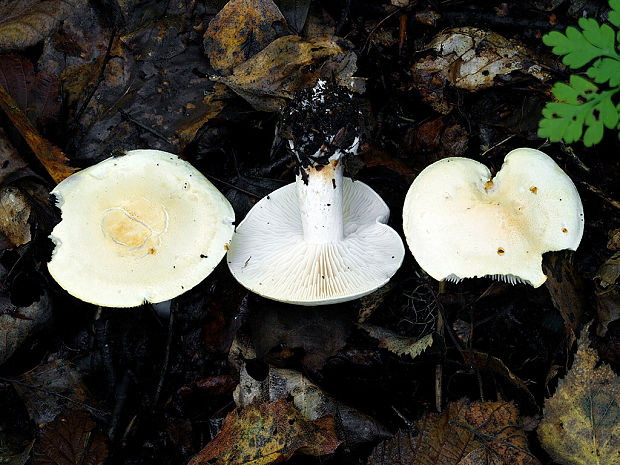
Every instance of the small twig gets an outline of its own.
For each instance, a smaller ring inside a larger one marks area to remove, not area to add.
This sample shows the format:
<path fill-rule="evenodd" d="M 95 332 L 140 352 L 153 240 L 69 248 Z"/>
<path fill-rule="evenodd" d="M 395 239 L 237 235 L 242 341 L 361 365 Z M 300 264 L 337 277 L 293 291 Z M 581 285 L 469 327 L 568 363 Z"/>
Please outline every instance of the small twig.
<path fill-rule="evenodd" d="M 168 138 L 164 135 L 152 128 L 151 128 L 144 124 L 140 122 L 123 110 L 119 108 L 119 112 L 122 117 L 126 119 L 140 128 L 146 131 L 163 140 L 168 144 L 172 145 Z"/>
<path fill-rule="evenodd" d="M 122 413 L 127 399 L 127 393 L 130 379 L 128 371 L 125 371 L 121 380 L 117 387 L 115 395 L 116 401 L 113 412 L 108 431 L 108 435 L 112 441 L 114 440 L 120 419 Z"/>
<path fill-rule="evenodd" d="M 175 315 L 177 308 L 177 303 L 173 301 L 170 308 L 170 315 L 168 325 L 168 335 L 166 347 L 161 374 L 153 401 L 153 406 L 156 406 L 158 404 L 161 393 L 165 379 L 168 369 L 169 364 L 170 352 L 173 336 L 173 330 Z"/>
<path fill-rule="evenodd" d="M 515 134 L 512 134 L 496 144 L 484 151 L 481 155 L 481 157 L 485 156 L 487 153 L 502 145 L 513 138 L 514 136 L 515 138 Z"/>
<path fill-rule="evenodd" d="M 620 209 L 620 202 L 609 197 L 601 190 L 596 187 L 591 185 L 587 182 L 581 181 L 581 184 L 585 187 L 590 191 L 598 196 L 603 200 L 611 205 L 617 209 Z"/>
<path fill-rule="evenodd" d="M 367 47 L 372 36 L 379 27 L 386 21 L 397 13 L 401 11 L 401 8 L 397 8 L 392 12 L 390 13 L 384 18 L 375 25 L 370 32 L 363 46 L 360 51 L 361 55 Z"/>
<path fill-rule="evenodd" d="M 205 173 L 205 176 L 223 184 L 229 187 L 237 190 L 253 197 L 258 199 L 262 198 L 260 196 L 256 194 L 227 182 L 212 175 L 208 174 Z"/>

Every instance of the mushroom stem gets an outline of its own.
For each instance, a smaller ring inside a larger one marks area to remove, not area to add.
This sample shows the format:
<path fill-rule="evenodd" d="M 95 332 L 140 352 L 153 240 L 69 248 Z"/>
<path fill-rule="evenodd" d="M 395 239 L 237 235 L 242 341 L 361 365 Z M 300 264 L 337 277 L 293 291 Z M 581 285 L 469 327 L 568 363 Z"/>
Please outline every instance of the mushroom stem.
<path fill-rule="evenodd" d="M 315 165 L 300 169 L 304 171 L 296 176 L 296 187 L 299 204 L 304 235 L 304 240 L 309 243 L 326 243 L 340 241 L 344 238 L 343 225 L 343 165 L 336 159 L 331 161 L 326 165 Z"/>

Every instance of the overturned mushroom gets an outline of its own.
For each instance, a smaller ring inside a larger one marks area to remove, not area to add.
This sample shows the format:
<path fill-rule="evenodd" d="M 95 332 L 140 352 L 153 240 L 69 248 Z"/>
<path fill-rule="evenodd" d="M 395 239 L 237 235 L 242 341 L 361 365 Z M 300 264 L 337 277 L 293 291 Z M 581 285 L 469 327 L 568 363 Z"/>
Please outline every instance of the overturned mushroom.
<path fill-rule="evenodd" d="M 331 304 L 352 300 L 370 293 L 387 282 L 400 266 L 404 256 L 404 247 L 398 234 L 386 224 L 390 212 L 384 201 L 367 185 L 343 176 L 343 157 L 357 152 L 360 112 L 348 90 L 340 87 L 330 87 L 320 80 L 315 88 L 304 92 L 284 114 L 282 124 L 284 134 L 297 165 L 296 182 L 280 188 L 258 202 L 236 229 L 227 259 L 231 272 L 242 285 L 256 293 L 271 299 L 301 305 Z"/>
<path fill-rule="evenodd" d="M 50 273 L 58 283 L 72 295 L 87 302 L 108 307 L 133 307 L 147 302 L 156 303 L 168 300 L 192 288 L 209 275 L 224 255 L 233 231 L 234 212 L 225 197 L 198 171 L 188 163 L 169 153 L 155 150 L 134 150 L 121 157 L 111 158 L 68 177 L 53 190 L 62 214 L 62 221 L 54 228 L 50 237 L 56 246 L 48 266 Z"/>
<path fill-rule="evenodd" d="M 543 252 L 568 249 L 575 250 L 581 241 L 584 225 L 583 209 L 579 195 L 572 181 L 553 160 L 541 151 L 527 148 L 519 148 L 508 153 L 501 169 L 493 179 L 486 165 L 467 158 L 445 158 L 427 167 L 417 176 L 407 194 L 403 210 L 403 226 L 408 244 L 417 262 L 429 275 L 438 280 L 458 281 L 465 278 L 488 276 L 508 282 L 526 282 L 537 288 L 547 280 L 541 268 Z"/>

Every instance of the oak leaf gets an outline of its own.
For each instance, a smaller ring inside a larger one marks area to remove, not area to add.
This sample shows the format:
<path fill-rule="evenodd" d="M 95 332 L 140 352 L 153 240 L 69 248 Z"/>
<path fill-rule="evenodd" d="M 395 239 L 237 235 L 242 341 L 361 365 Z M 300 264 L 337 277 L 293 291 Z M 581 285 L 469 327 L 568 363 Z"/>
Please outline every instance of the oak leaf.
<path fill-rule="evenodd" d="M 17 49 L 22 49 L 36 44 L 52 33 L 73 9 L 77 4 L 76 0 L 6 0 L 0 3 L 0 50 Z"/>
<path fill-rule="evenodd" d="M 278 8 L 272 0 L 230 0 L 210 22 L 204 37 L 204 46 L 212 67 L 217 71 L 227 74 L 236 66 L 242 63 L 259 52 L 275 39 L 286 32 L 286 20 Z"/>
<path fill-rule="evenodd" d="M 335 433 L 333 417 L 325 416 L 313 421 L 307 421 L 286 399 L 282 398 L 276 401 L 260 404 L 254 403 L 243 409 L 236 409 L 227 415 L 220 431 L 212 441 L 196 456 L 190 461 L 188 465 L 239 465 L 243 464 L 262 465 L 285 462 L 296 452 L 317 456 L 333 453 L 340 443 Z"/>
<path fill-rule="evenodd" d="M 511 402 L 476 402 L 470 403 L 464 399 L 448 405 L 446 410 L 441 414 L 429 413 L 415 423 L 413 428 L 407 431 L 400 431 L 395 437 L 380 444 L 374 449 L 368 461 L 368 465 L 476 465 L 480 464 L 495 465 L 540 465 L 539 461 L 528 451 L 526 437 L 521 427 L 518 410 Z"/>
<path fill-rule="evenodd" d="M 588 336 L 589 324 L 583 330 L 578 342 L 577 351 L 571 368 L 563 379 L 558 382 L 558 386 L 553 396 L 545 401 L 543 418 L 537 431 L 543 447 L 555 461 L 563 465 L 620 465 L 620 379 L 607 364 L 600 364 L 596 351 L 590 347 Z"/>

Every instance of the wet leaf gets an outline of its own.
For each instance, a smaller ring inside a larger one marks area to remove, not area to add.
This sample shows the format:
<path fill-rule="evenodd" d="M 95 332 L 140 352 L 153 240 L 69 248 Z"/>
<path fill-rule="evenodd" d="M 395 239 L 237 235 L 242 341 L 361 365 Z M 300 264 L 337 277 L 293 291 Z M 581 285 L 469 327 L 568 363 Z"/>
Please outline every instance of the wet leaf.
<path fill-rule="evenodd" d="M 278 111 L 284 104 L 286 98 L 291 98 L 294 92 L 314 85 L 319 78 L 334 79 L 338 84 L 350 87 L 351 77 L 356 70 L 356 55 L 351 51 L 345 49 L 345 42 L 322 38 L 318 38 L 308 41 L 296 36 L 286 36 L 277 39 L 253 57 L 235 68 L 232 76 L 213 78 L 217 81 L 224 83 L 259 111 Z"/>
<path fill-rule="evenodd" d="M 56 360 L 46 364 L 38 366 L 13 381 L 13 386 L 24 403 L 33 421 L 37 424 L 45 424 L 50 422 L 66 408 L 85 407 L 84 403 L 88 396 L 80 373 L 67 360 Z"/>
<path fill-rule="evenodd" d="M 31 208 L 27 198 L 17 187 L 11 186 L 0 187 L 0 235 L 3 236 L 8 243 L 8 248 L 13 248 L 28 243 L 31 239 L 29 217 L 30 219 Z"/>
<path fill-rule="evenodd" d="M 367 324 L 361 324 L 360 327 L 369 333 L 371 337 L 379 341 L 379 347 L 384 348 L 395 354 L 400 356 L 408 354 L 411 358 L 415 358 L 424 352 L 427 348 L 431 346 L 433 342 L 433 334 L 428 334 L 419 339 L 404 337 L 384 328 Z"/>
<path fill-rule="evenodd" d="M 45 71 L 35 73 L 33 64 L 28 60 L 18 55 L 5 55 L 0 57 L 0 86 L 2 86 L 31 121 L 37 122 L 57 113 L 60 109 L 58 77 Z"/>
<path fill-rule="evenodd" d="M 27 165 L 20 156 L 18 152 L 9 141 L 4 130 L 0 127 L 0 186 L 12 175 L 19 173 L 21 171 L 25 172 Z"/>
<path fill-rule="evenodd" d="M 620 379 L 607 364 L 600 364 L 596 351 L 590 347 L 588 332 L 590 324 L 583 329 L 577 344 L 577 351 L 572 366 L 564 378 L 560 380 L 553 396 L 545 401 L 543 418 L 538 429 L 538 435 L 544 448 L 555 461 L 563 465 L 611 465 L 620 463 Z"/>
<path fill-rule="evenodd" d="M 34 443 L 35 442 L 12 433 L 0 431 L 0 465 L 23 465 L 30 459 L 30 452 Z"/>
<path fill-rule="evenodd" d="M 522 429 L 518 411 L 514 404 L 506 402 L 469 402 L 464 399 L 448 405 L 446 411 L 440 414 L 429 413 L 415 423 L 411 430 L 398 432 L 395 437 L 380 444 L 374 449 L 368 461 L 368 465 L 416 465 L 420 464 L 437 465 L 540 465 L 539 461 L 528 451 L 527 440 Z"/>
<path fill-rule="evenodd" d="M 286 33 L 286 20 L 276 5 L 272 0 L 230 0 L 210 22 L 205 35 L 205 51 L 213 68 L 220 73 L 229 74 L 234 67 L 244 62 L 262 50 L 270 43 L 278 37 Z"/>
<path fill-rule="evenodd" d="M 606 335 L 608 325 L 620 318 L 620 253 L 616 253 L 600 267 L 595 276 L 596 289 L 595 294 L 596 298 L 598 319 L 597 334 L 602 337 Z"/>
<path fill-rule="evenodd" d="M 244 464 L 263 465 L 287 461 L 295 452 L 318 456 L 333 453 L 340 443 L 334 429 L 333 417 L 323 417 L 313 421 L 306 420 L 292 405 L 283 398 L 277 401 L 260 404 L 253 404 L 243 409 L 236 409 L 227 416 L 219 433 L 201 452 L 190 461 L 189 465 L 207 464 L 212 465 L 239 465 Z"/>
<path fill-rule="evenodd" d="M 547 80 L 549 76 L 537 62 L 534 55 L 518 41 L 507 39 L 494 32 L 471 27 L 460 27 L 446 30 L 437 35 L 427 47 L 431 54 L 417 61 L 412 67 L 413 77 L 424 100 L 440 113 L 447 114 L 453 106 L 444 96 L 444 90 L 447 84 L 470 91 L 476 91 L 496 85 L 496 77 L 505 77 L 516 71 L 528 74 L 541 81 Z"/>
<path fill-rule="evenodd" d="M 57 147 L 39 135 L 36 129 L 27 117 L 20 109 L 12 98 L 6 92 L 4 88 L 0 85 L 0 107 L 5 113 L 26 141 L 38 159 L 55 182 L 59 182 L 72 174 L 76 169 L 68 165 L 69 161 L 63 152 Z"/>
<path fill-rule="evenodd" d="M 76 6 L 77 0 L 6 0 L 0 4 L 0 50 L 21 49 L 34 45 L 48 36 L 72 10 Z"/>
<path fill-rule="evenodd" d="M 291 27 L 298 33 L 302 31 L 307 18 L 311 0 L 276 0 L 276 3 Z"/>
<path fill-rule="evenodd" d="M 45 291 L 38 300 L 27 307 L 16 307 L 12 305 L 7 297 L 0 296 L 0 366 L 13 355 L 13 354 L 27 339 L 46 326 L 52 317 L 52 309 L 48 295 Z"/>
<path fill-rule="evenodd" d="M 79 411 L 70 411 L 65 414 L 60 415 L 51 423 L 45 427 L 35 447 L 34 465 L 102 465 L 107 457 L 108 451 L 105 435 L 96 430 L 96 424 L 87 412 Z"/>
<path fill-rule="evenodd" d="M 236 405 L 244 408 L 254 402 L 274 401 L 281 398 L 293 398 L 294 405 L 307 420 L 314 420 L 327 415 L 333 415 L 339 436 L 345 438 L 345 442 L 348 446 L 388 438 L 390 434 L 385 427 L 371 417 L 327 394 L 319 387 L 302 374 L 293 370 L 270 367 L 268 375 L 264 380 L 258 381 L 249 375 L 244 364 L 241 370 L 239 384 L 233 395 Z"/>

